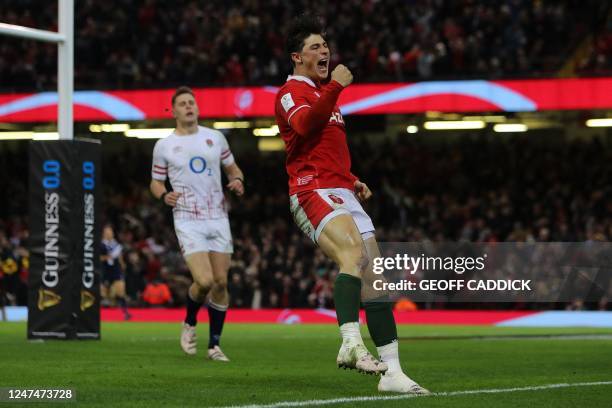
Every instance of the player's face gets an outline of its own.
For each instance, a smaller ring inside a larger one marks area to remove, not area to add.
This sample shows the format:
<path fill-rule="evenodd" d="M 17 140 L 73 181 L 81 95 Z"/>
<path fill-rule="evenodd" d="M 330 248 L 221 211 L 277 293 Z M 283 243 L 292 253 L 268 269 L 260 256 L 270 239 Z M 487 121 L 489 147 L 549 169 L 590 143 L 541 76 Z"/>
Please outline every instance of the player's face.
<path fill-rule="evenodd" d="M 294 53 L 292 57 L 300 73 L 316 81 L 320 81 L 326 79 L 328 75 L 330 52 L 326 41 L 320 34 L 312 34 L 304 40 L 304 45 L 300 53 Z"/>
<path fill-rule="evenodd" d="M 105 226 L 103 230 L 103 239 L 106 240 L 110 240 L 114 239 L 114 233 L 112 228 L 108 226 Z"/>
<path fill-rule="evenodd" d="M 191 94 L 185 93 L 180 95 L 176 98 L 175 103 L 173 107 L 173 112 L 174 116 L 178 122 L 193 122 L 197 120 L 199 115 L 199 109 L 195 99 Z"/>

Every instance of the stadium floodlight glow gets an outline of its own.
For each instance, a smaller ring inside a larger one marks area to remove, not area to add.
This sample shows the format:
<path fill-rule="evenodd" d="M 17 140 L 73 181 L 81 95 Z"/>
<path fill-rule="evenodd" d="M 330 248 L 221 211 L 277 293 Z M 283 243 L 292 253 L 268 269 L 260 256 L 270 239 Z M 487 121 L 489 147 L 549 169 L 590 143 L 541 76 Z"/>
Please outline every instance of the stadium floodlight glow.
<path fill-rule="evenodd" d="M 0 140 L 28 140 L 33 138 L 33 132 L 28 131 L 24 131 L 22 132 L 0 132 Z"/>
<path fill-rule="evenodd" d="M 278 138 L 266 138 L 258 140 L 258 147 L 259 151 L 280 151 L 284 150 L 285 145 L 282 139 Z"/>
<path fill-rule="evenodd" d="M 481 120 L 475 120 L 473 121 L 428 121 L 424 123 L 424 128 L 428 130 L 460 130 L 479 129 L 483 129 L 485 126 L 485 122 Z"/>
<path fill-rule="evenodd" d="M 171 134 L 174 130 L 174 128 L 153 128 L 151 129 L 130 129 L 125 131 L 124 134 L 127 137 L 142 139 L 159 139 L 164 138 Z"/>
<path fill-rule="evenodd" d="M 488 123 L 502 123 L 506 121 L 506 116 L 502 115 L 486 115 L 484 116 L 465 116 L 462 118 L 464 121 L 481 120 L 482 120 Z"/>
<path fill-rule="evenodd" d="M 586 126 L 589 127 L 612 127 L 612 118 L 600 118 L 598 119 L 590 119 L 586 121 Z"/>
<path fill-rule="evenodd" d="M 59 140 L 59 136 L 58 132 L 43 132 L 21 131 L 15 132 L 0 132 L 0 140 Z"/>
<path fill-rule="evenodd" d="M 58 132 L 34 132 L 33 139 L 34 140 L 58 140 L 60 139 L 59 134 Z"/>
<path fill-rule="evenodd" d="M 277 125 L 274 125 L 268 128 L 257 128 L 253 130 L 253 134 L 254 136 L 263 137 L 268 137 L 275 136 L 279 133 L 279 129 Z"/>
<path fill-rule="evenodd" d="M 418 126 L 414 125 L 408 125 L 406 129 L 407 133 L 412 134 L 417 133 L 419 129 L 418 130 Z"/>
<path fill-rule="evenodd" d="M 496 132 L 502 133 L 519 132 L 526 132 L 528 129 L 527 125 L 523 124 L 515 123 L 513 124 L 498 124 L 494 125 L 493 130 Z"/>
<path fill-rule="evenodd" d="M 218 121 L 213 123 L 213 128 L 216 129 L 220 130 L 225 129 L 236 129 L 249 128 L 250 126 L 250 122 L 246 121 Z"/>
<path fill-rule="evenodd" d="M 130 129 L 130 124 L 91 124 L 89 127 L 89 131 L 93 133 L 106 132 L 124 132 Z"/>

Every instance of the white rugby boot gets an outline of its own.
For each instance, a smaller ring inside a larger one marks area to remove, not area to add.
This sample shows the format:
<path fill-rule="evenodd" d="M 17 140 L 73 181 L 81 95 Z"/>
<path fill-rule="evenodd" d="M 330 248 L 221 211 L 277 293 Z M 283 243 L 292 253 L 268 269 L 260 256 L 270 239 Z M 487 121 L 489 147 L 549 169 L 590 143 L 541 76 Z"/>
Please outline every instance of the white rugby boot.
<path fill-rule="evenodd" d="M 217 361 L 228 362 L 230 361 L 228 357 L 226 356 L 218 345 L 215 345 L 213 349 L 208 349 L 208 357 L 210 360 Z"/>
<path fill-rule="evenodd" d="M 355 369 L 362 373 L 375 375 L 385 373 L 388 369 L 387 364 L 376 359 L 367 349 L 363 343 L 352 341 L 343 341 L 337 357 L 337 364 L 339 368 L 350 369 Z"/>
<path fill-rule="evenodd" d="M 183 323 L 181 335 L 180 340 L 180 344 L 182 349 L 186 354 L 191 355 L 195 355 L 197 351 L 196 326 L 191 326 L 187 323 Z"/>
<path fill-rule="evenodd" d="M 422 387 L 401 371 L 397 371 L 393 372 L 389 372 L 382 375 L 378 385 L 378 390 L 382 392 L 393 392 L 417 395 L 431 395 L 430 391 Z"/>

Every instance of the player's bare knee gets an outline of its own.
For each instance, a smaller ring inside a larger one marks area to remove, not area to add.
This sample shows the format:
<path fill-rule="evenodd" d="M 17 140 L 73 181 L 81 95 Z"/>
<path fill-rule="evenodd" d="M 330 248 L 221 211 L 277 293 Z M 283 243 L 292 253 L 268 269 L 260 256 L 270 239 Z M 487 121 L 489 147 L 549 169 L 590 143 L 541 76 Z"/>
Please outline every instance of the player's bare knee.
<path fill-rule="evenodd" d="M 214 282 L 212 278 L 204 277 L 199 277 L 194 280 L 194 282 L 196 285 L 196 289 L 199 295 L 206 295 L 210 290 L 213 285 Z"/>
<path fill-rule="evenodd" d="M 213 287 L 215 291 L 225 291 L 227 288 L 228 281 L 226 276 L 222 276 L 224 277 L 215 277 L 213 281 Z"/>

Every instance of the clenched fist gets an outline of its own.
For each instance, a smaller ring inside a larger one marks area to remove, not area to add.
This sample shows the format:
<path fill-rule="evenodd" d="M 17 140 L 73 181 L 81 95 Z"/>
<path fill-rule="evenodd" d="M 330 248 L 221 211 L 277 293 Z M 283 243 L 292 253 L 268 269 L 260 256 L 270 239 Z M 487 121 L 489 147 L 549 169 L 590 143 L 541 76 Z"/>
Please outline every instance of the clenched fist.
<path fill-rule="evenodd" d="M 344 88 L 351 84 L 353 80 L 353 76 L 349 69 L 345 65 L 339 64 L 332 72 L 331 76 L 331 80 L 334 80 L 341 84 Z"/>

